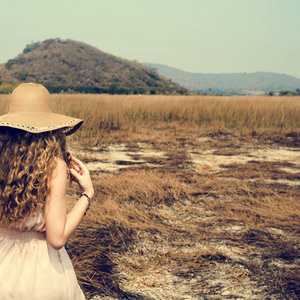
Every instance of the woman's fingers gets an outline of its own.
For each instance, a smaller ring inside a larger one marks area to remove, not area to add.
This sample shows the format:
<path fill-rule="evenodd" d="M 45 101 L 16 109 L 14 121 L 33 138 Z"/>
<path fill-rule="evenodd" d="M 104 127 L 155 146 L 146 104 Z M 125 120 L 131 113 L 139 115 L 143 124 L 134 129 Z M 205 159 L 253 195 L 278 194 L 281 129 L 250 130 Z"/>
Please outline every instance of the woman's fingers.
<path fill-rule="evenodd" d="M 79 182 L 80 178 L 81 175 L 74 169 L 70 169 L 70 172 L 73 177 L 73 180 L 74 178 L 76 182 Z"/>
<path fill-rule="evenodd" d="M 77 164 L 76 168 L 77 167 L 76 171 L 82 175 L 85 172 L 89 173 L 88 172 L 88 170 L 84 164 L 80 160 L 73 156 L 70 158 Z"/>
<path fill-rule="evenodd" d="M 84 168 L 84 164 L 78 159 L 76 157 L 72 156 L 71 158 L 76 164 L 82 168 L 83 166 Z"/>
<path fill-rule="evenodd" d="M 80 169 L 78 165 L 74 164 L 72 165 L 72 169 L 75 169 L 78 173 L 80 170 Z"/>
<path fill-rule="evenodd" d="M 90 197 L 92 197 L 94 193 L 94 189 L 93 186 L 88 169 L 86 167 L 80 160 L 72 156 L 71 158 L 74 163 L 74 167 L 70 169 L 71 174 L 72 174 L 75 181 L 79 184 L 82 193 L 83 192 L 87 192 Z"/>

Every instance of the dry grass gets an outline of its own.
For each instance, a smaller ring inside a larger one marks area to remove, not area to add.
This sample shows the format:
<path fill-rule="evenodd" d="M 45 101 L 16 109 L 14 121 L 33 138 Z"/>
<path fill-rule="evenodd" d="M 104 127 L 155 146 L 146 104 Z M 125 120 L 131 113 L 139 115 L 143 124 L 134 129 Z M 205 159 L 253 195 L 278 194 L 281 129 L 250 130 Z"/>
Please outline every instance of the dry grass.
<path fill-rule="evenodd" d="M 261 133 L 277 134 L 282 133 L 297 133 L 300 126 L 300 97 L 234 97 L 200 96 L 139 96 L 133 95 L 129 96 L 111 95 L 52 95 L 52 107 L 55 112 L 68 114 L 85 120 L 84 127 L 73 139 L 79 140 L 86 139 L 101 142 L 111 139 L 111 133 L 117 131 L 124 131 L 128 134 L 154 128 L 168 128 L 176 131 L 185 128 L 194 128 L 210 134 L 215 134 L 233 131 L 237 134 L 257 135 Z M 6 113 L 8 96 L 0 94 L 0 113 Z"/>
<path fill-rule="evenodd" d="M 92 172 L 96 190 L 96 196 L 91 209 L 80 227 L 70 241 L 68 249 L 81 284 L 87 296 L 104 295 L 122 299 L 296 299 L 300 291 L 299 263 L 300 185 L 299 159 L 290 155 L 300 150 L 300 97 L 210 97 L 128 96 L 52 95 L 54 111 L 86 119 L 83 128 L 69 140 L 73 152 L 83 148 L 99 156 L 80 155 L 83 160 L 90 163 L 107 163 L 107 148 L 111 143 L 124 144 L 127 152 L 131 152 L 132 161 L 114 173 L 101 169 Z M 141 156 L 141 146 L 148 149 L 165 152 L 164 156 Z M 272 150 L 286 151 L 287 158 L 279 156 L 272 159 L 268 156 Z M 6 109 L 7 96 L 0 96 L 0 113 Z M 74 200 L 75 186 L 69 190 L 70 206 Z"/>
<path fill-rule="evenodd" d="M 169 273 L 188 282 L 193 278 L 197 278 L 198 289 L 194 289 L 195 294 L 191 294 L 194 299 L 201 299 L 202 294 L 209 297 L 214 289 L 209 283 L 209 279 L 220 276 L 220 268 L 229 268 L 227 275 L 232 282 L 259 281 L 265 295 L 276 295 L 281 299 L 296 299 L 299 288 L 299 269 L 297 265 L 299 258 L 298 239 L 293 239 L 299 235 L 300 207 L 298 198 L 299 187 L 291 188 L 238 181 L 229 181 L 220 175 L 204 176 L 190 172 L 181 176 L 169 174 L 164 171 L 153 170 L 143 171 L 138 170 L 103 175 L 97 183 L 97 201 L 82 227 L 71 242 L 71 251 L 81 282 L 89 295 L 106 293 L 117 298 L 140 299 L 148 299 L 136 290 L 127 288 L 126 281 L 134 281 L 128 274 L 133 273 L 136 278 L 142 277 L 151 282 L 149 275 L 156 271 Z M 163 299 L 176 299 L 171 296 L 160 294 Z M 230 251 L 223 247 L 224 243 L 229 247 Z M 124 276 L 124 272 L 127 276 L 124 283 Z M 236 227 L 240 229 L 231 230 Z"/>

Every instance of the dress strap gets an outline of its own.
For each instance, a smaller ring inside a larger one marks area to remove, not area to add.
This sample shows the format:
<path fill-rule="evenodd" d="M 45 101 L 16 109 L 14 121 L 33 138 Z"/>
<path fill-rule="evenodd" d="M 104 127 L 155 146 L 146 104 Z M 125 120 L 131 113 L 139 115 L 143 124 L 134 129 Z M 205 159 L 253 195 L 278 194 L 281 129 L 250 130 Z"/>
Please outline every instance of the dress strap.
<path fill-rule="evenodd" d="M 21 231 L 16 229 L 6 228 L 1 228 L 0 226 L 0 238 L 2 237 L 12 239 L 16 239 L 22 241 L 29 241 L 35 239 L 41 240 L 45 240 L 46 238 L 46 234 L 44 230 L 44 232 L 34 231 Z"/>

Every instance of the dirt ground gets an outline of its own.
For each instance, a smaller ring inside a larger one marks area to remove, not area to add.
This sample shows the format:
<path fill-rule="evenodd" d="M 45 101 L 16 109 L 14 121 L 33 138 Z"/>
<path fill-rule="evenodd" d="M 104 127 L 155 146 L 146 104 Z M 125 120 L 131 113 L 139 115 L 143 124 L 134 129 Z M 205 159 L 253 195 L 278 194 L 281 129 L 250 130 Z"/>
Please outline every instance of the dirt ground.
<path fill-rule="evenodd" d="M 171 138 L 166 132 L 159 132 L 154 136 L 134 136 L 115 143 L 83 149 L 76 145 L 70 150 L 86 163 L 92 175 L 96 190 L 95 202 L 82 225 L 70 241 L 68 248 L 81 285 L 88 299 L 175 299 L 298 299 L 300 274 L 299 268 L 300 182 L 300 145 L 298 137 L 285 137 L 273 139 L 259 137 L 245 138 L 229 134 L 201 136 L 195 132 L 189 135 L 174 133 Z M 74 192 L 71 187 L 69 195 L 72 199 Z"/>

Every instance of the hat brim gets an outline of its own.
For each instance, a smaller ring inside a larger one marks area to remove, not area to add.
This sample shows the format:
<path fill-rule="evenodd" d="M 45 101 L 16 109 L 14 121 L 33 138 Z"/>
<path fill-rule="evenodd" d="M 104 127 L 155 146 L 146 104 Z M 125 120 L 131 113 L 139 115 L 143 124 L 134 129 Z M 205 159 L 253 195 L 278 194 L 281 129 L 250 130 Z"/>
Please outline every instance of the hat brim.
<path fill-rule="evenodd" d="M 53 113 L 47 113 L 26 112 L 22 113 L 9 113 L 0 117 L 0 127 L 7 127 L 14 128 L 22 130 L 33 133 L 38 133 L 56 130 L 63 129 L 66 135 L 70 135 L 74 133 L 79 129 L 83 122 L 83 120 L 74 118 L 67 116 L 59 114 Z"/>

